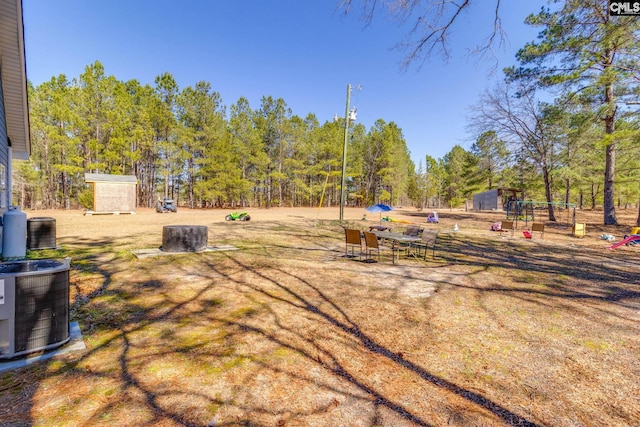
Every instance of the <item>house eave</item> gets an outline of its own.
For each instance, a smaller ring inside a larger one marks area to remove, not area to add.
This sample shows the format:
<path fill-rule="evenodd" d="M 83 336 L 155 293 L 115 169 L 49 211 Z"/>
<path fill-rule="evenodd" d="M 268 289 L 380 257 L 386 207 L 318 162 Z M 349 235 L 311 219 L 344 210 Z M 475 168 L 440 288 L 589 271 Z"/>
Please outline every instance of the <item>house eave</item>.
<path fill-rule="evenodd" d="M 0 71 L 4 100 L 7 134 L 11 145 L 13 158 L 25 160 L 29 158 L 30 148 L 29 120 L 27 86 L 24 35 L 22 8 L 22 0 L 0 0 Z"/>

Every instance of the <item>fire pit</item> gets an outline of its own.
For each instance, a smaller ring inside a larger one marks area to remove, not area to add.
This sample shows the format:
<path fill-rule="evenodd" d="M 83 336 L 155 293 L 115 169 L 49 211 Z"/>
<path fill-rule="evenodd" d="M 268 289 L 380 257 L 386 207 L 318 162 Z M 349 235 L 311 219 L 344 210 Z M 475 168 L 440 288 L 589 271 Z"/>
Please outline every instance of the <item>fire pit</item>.
<path fill-rule="evenodd" d="M 161 250 L 164 252 L 202 252 L 207 248 L 208 236 L 208 230 L 207 226 L 184 225 L 172 225 L 163 227 L 162 245 Z"/>

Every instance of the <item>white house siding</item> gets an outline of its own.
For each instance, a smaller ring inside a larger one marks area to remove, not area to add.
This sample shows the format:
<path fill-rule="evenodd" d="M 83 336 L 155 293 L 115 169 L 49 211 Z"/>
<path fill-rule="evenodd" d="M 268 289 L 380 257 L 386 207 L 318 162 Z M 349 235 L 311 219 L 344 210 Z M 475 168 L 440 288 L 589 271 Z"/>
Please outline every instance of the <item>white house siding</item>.
<path fill-rule="evenodd" d="M 8 144 L 6 123 L 3 91 L 2 84 L 0 84 L 0 213 L 5 212 L 8 205 L 7 199 L 6 185 L 9 181 L 7 174 L 9 169 L 8 166 Z M 0 67 L 0 82 L 1 80 L 1 75 L 2 71 Z"/>

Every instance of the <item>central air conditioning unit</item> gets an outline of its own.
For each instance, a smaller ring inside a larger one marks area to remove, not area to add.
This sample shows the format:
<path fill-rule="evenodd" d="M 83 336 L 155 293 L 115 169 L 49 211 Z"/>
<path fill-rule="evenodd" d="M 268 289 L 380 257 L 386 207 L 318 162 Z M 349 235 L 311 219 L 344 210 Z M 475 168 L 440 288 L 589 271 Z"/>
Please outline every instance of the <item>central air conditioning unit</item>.
<path fill-rule="evenodd" d="M 69 259 L 63 261 L 51 260 L 31 260 L 0 263 L 0 358 L 11 358 L 38 351 L 53 349 L 66 343 L 70 340 L 69 319 Z"/>
<path fill-rule="evenodd" d="M 26 246 L 28 250 L 41 249 L 56 249 L 56 221 L 54 218 L 46 217 L 35 217 L 27 219 L 26 227 L 27 235 Z"/>

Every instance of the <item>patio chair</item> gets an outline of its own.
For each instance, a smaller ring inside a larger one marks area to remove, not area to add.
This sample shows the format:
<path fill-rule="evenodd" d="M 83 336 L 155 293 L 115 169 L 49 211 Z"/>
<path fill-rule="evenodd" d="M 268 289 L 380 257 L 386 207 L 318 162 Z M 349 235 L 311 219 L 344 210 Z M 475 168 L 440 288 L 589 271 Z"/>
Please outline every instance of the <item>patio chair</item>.
<path fill-rule="evenodd" d="M 421 241 L 411 243 L 411 247 L 417 249 L 417 255 L 421 257 L 421 251 L 424 247 L 424 259 L 426 260 L 427 253 L 430 248 L 432 251 L 432 258 L 436 259 L 435 258 L 435 248 L 439 231 L 440 230 L 428 229 L 424 230 Z"/>
<path fill-rule="evenodd" d="M 365 257 L 368 262 L 373 262 L 371 256 L 374 251 L 377 252 L 378 262 L 380 262 L 380 248 L 377 236 L 373 233 L 369 232 L 364 232 L 365 244 L 365 253 L 366 251 Z"/>
<path fill-rule="evenodd" d="M 355 249 L 358 248 L 358 255 L 361 259 L 362 255 L 362 243 L 361 234 L 360 230 L 355 229 L 351 229 L 345 228 L 345 236 L 346 240 L 345 251 L 345 257 L 355 258 Z M 351 249 L 351 255 L 349 255 L 349 249 Z"/>
<path fill-rule="evenodd" d="M 408 256 L 411 246 L 410 242 L 395 241 L 391 247 L 393 254 L 395 263 L 395 254 L 397 253 L 399 259 L 400 252 L 405 251 Z M 414 237 L 418 237 L 423 230 L 419 225 L 408 225 L 404 232 L 402 234 L 406 236 Z"/>
<path fill-rule="evenodd" d="M 403 233 L 404 235 L 411 236 L 418 236 L 419 234 L 422 230 L 418 225 L 408 225 L 406 229 Z"/>
<path fill-rule="evenodd" d="M 514 222 L 515 221 L 502 221 L 501 224 L 501 231 L 511 231 L 511 234 L 513 237 L 515 229 Z"/>
<path fill-rule="evenodd" d="M 532 234 L 535 232 L 540 232 L 540 236 L 542 240 L 543 239 L 544 233 L 544 223 L 534 223 L 536 222 L 532 223 L 531 230 Z"/>

